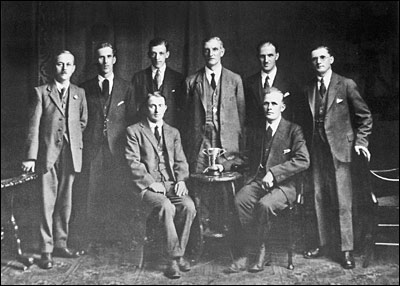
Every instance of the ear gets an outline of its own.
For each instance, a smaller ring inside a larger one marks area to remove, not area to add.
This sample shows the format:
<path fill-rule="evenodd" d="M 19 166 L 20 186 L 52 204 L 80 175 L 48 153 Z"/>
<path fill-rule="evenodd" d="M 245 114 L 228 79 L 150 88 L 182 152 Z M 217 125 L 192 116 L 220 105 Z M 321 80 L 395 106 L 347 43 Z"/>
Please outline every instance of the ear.
<path fill-rule="evenodd" d="M 165 58 L 167 58 L 165 59 L 169 58 L 170 54 L 169 50 L 168 52 L 167 50 Z"/>
<path fill-rule="evenodd" d="M 334 57 L 332 55 L 330 58 L 330 64 L 333 64 L 334 61 Z"/>
<path fill-rule="evenodd" d="M 113 56 L 113 64 L 115 64 L 117 60 L 115 56 Z"/>
<path fill-rule="evenodd" d="M 284 103 L 282 103 L 281 108 L 281 112 L 283 112 L 286 108 L 286 104 Z"/>
<path fill-rule="evenodd" d="M 221 58 L 224 56 L 225 50 L 223 47 L 221 50 Z"/>
<path fill-rule="evenodd" d="M 280 54 L 278 53 L 276 53 L 276 60 L 275 58 L 276 62 L 279 58 Z"/>

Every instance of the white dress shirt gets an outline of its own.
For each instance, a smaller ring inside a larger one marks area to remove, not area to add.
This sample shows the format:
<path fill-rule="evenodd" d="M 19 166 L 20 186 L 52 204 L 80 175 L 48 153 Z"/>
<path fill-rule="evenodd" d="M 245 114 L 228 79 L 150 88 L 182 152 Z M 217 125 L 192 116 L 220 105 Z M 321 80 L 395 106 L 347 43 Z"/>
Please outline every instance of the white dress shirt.
<path fill-rule="evenodd" d="M 98 76 L 98 82 L 100 89 L 101 91 L 102 89 L 103 82 L 106 78 L 109 82 L 109 94 L 111 94 L 113 86 L 114 74 L 112 73 L 109 77 L 105 78 L 103 76 L 99 75 Z"/>

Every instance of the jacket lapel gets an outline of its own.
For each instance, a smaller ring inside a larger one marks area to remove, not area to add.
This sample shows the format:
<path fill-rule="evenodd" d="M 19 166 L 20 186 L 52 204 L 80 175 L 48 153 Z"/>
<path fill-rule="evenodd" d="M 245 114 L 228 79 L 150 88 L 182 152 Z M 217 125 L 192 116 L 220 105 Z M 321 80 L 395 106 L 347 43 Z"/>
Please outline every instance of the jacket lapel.
<path fill-rule="evenodd" d="M 158 154 L 156 138 L 155 137 L 151 130 L 151 129 L 146 119 L 141 122 L 141 126 L 144 134 L 148 139 L 152 145 L 154 149 L 155 149 L 157 154 Z"/>
<path fill-rule="evenodd" d="M 151 66 L 146 69 L 146 76 L 147 90 L 153 92 L 154 92 L 153 84 L 152 71 Z M 142 95 L 145 96 L 147 95 Z"/>
<path fill-rule="evenodd" d="M 60 99 L 58 90 L 57 89 L 56 84 L 50 84 L 52 85 L 48 85 L 47 90 L 49 93 L 50 98 L 52 99 L 54 103 L 57 107 L 63 116 L 65 116 L 63 108 L 62 108 Z"/>
<path fill-rule="evenodd" d="M 206 112 L 207 108 L 206 98 L 205 97 L 203 81 L 206 80 L 205 72 L 205 68 L 201 70 L 196 77 L 195 84 L 195 93 L 197 93 L 201 101 L 205 112 Z"/>
<path fill-rule="evenodd" d="M 174 152 L 173 154 L 174 146 L 174 137 L 172 133 L 172 129 L 169 125 L 164 122 L 163 127 L 164 137 L 162 137 L 166 140 L 164 141 L 165 147 L 167 151 L 168 157 L 168 162 L 167 166 L 170 170 L 170 173 L 173 175 L 174 179 L 175 180 L 176 180 L 175 175 L 173 168 L 173 164 L 171 167 L 170 161 L 172 163 L 174 160 Z"/>
<path fill-rule="evenodd" d="M 281 120 L 275 133 L 273 137 L 270 149 L 271 151 L 268 157 L 266 165 L 267 166 L 267 170 L 271 167 L 269 166 L 270 162 L 276 162 L 275 157 L 280 154 L 276 152 L 272 152 L 272 150 L 280 150 L 281 148 L 279 147 L 285 139 L 287 140 L 285 137 L 285 131 L 287 127 L 287 122 L 283 119 L 285 118 L 281 118 Z"/>
<path fill-rule="evenodd" d="M 332 74 L 332 75 L 330 83 L 328 89 L 327 96 L 327 105 L 326 112 L 328 112 L 328 111 L 332 105 L 333 102 L 336 96 L 340 81 L 337 74 L 333 73 Z"/>
<path fill-rule="evenodd" d="M 316 84 L 316 80 L 312 80 L 307 87 L 306 94 L 307 92 L 309 106 L 312 114 L 313 118 L 315 118 L 315 109 L 314 111 L 315 103 L 315 96 Z"/>

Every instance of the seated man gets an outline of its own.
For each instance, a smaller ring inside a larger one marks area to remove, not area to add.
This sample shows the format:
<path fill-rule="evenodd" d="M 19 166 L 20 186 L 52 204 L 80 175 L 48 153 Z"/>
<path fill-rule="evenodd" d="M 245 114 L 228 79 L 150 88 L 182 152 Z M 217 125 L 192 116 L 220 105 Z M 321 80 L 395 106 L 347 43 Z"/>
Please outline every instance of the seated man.
<path fill-rule="evenodd" d="M 309 155 L 301 128 L 297 125 L 284 119 L 281 115 L 285 108 L 284 97 L 281 91 L 273 87 L 264 94 L 263 108 L 266 119 L 265 128 L 258 129 L 257 141 L 251 143 L 255 145 L 250 147 L 250 170 L 252 178 L 235 196 L 235 204 L 242 229 L 242 243 L 239 256 L 226 271 L 230 273 L 236 273 L 246 269 L 248 262 L 248 255 L 251 245 L 257 245 L 258 249 L 256 261 L 248 270 L 252 272 L 262 271 L 267 262 L 266 251 L 272 216 L 276 216 L 278 211 L 282 210 L 295 201 L 296 196 L 295 175 L 307 169 L 310 163 Z M 257 244 L 253 242 L 253 233 L 257 233 Z"/>
<path fill-rule="evenodd" d="M 167 108 L 164 96 L 157 92 L 147 96 L 141 109 L 146 113 L 147 118 L 127 128 L 127 143 L 125 155 L 131 170 L 134 186 L 139 190 L 143 202 L 153 210 L 157 210 L 159 220 L 164 224 L 167 241 L 167 252 L 171 259 L 165 273 L 168 278 L 180 278 L 180 271 L 190 271 L 190 263 L 183 258 L 190 233 L 191 225 L 196 214 L 195 205 L 189 196 L 185 181 L 189 177 L 188 164 L 181 143 L 180 134 L 178 130 L 170 126 L 163 121 L 163 117 Z"/>

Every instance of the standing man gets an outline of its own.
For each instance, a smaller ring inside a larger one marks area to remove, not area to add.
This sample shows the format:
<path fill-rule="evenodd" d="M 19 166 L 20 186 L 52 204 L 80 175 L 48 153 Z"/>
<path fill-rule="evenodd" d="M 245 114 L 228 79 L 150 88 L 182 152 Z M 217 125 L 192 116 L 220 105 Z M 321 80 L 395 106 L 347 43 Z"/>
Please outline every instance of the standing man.
<path fill-rule="evenodd" d="M 108 216 L 112 217 L 118 215 L 117 210 L 122 209 L 114 206 L 120 205 L 121 198 L 128 193 L 127 189 L 129 184 L 127 178 L 129 173 L 124 154 L 126 139 L 125 132 L 128 125 L 133 123 L 133 119 L 136 111 L 135 102 L 130 83 L 115 75 L 113 69 L 117 60 L 116 52 L 110 43 L 104 42 L 97 45 L 95 52 L 95 58 L 98 70 L 98 76 L 80 85 L 85 89 L 88 105 L 88 112 L 89 116 L 87 129 L 84 134 L 84 176 L 82 176 L 87 190 L 87 220 L 89 228 L 88 234 L 90 240 L 101 240 L 106 239 L 106 229 L 105 218 Z"/>
<path fill-rule="evenodd" d="M 284 94 L 276 88 L 272 87 L 267 89 L 263 102 L 263 106 L 265 117 L 263 127 L 258 129 L 257 139 L 251 142 L 250 164 L 251 180 L 235 195 L 235 204 L 243 231 L 242 235 L 241 254 L 226 271 L 234 274 L 247 268 L 248 255 L 253 245 L 257 247 L 257 258 L 248 270 L 252 272 L 258 272 L 263 270 L 266 263 L 271 262 L 267 254 L 270 230 L 273 217 L 286 208 L 296 200 L 296 175 L 309 167 L 310 161 L 308 152 L 302 130 L 299 126 L 284 119 L 281 114 L 285 109 Z M 258 236 L 254 243 L 254 233 Z"/>
<path fill-rule="evenodd" d="M 209 162 L 208 157 L 201 151 L 213 147 L 224 148 L 227 152 L 218 158 L 217 163 L 220 171 L 225 170 L 229 171 L 234 164 L 240 165 L 243 161 L 239 155 L 243 148 L 244 142 L 243 126 L 245 118 L 245 103 L 242 80 L 240 76 L 222 66 L 221 60 L 225 53 L 222 40 L 218 37 L 211 37 L 203 40 L 203 54 L 205 61 L 205 66 L 194 74 L 187 77 L 185 82 L 186 90 L 185 100 L 186 106 L 186 113 L 184 139 L 184 148 L 188 158 L 191 173 L 202 173 L 208 166 Z M 223 192 L 213 193 L 211 198 L 210 194 L 202 196 L 203 218 L 206 233 L 212 230 L 209 212 L 218 213 L 219 203 Z M 218 183 L 214 189 L 224 188 L 224 183 Z"/>
<path fill-rule="evenodd" d="M 157 91 L 161 92 L 165 96 L 168 109 L 164 119 L 167 123 L 175 127 L 180 128 L 180 124 L 182 124 L 182 112 L 181 108 L 182 100 L 180 97 L 182 96 L 182 87 L 184 79 L 182 74 L 166 66 L 166 60 L 170 57 L 169 44 L 164 38 L 156 38 L 149 41 L 148 52 L 148 56 L 151 61 L 151 66 L 146 69 L 140 71 L 135 74 L 132 80 L 133 90 L 137 102 L 142 102 L 147 94 Z"/>
<path fill-rule="evenodd" d="M 245 104 L 242 80 L 240 76 L 227 69 L 222 66 L 221 60 L 224 55 L 225 51 L 222 40 L 218 37 L 211 37 L 203 40 L 203 54 L 206 65 L 194 74 L 187 77 L 185 82 L 186 88 L 186 96 L 185 96 L 187 120 L 185 120 L 186 128 L 184 144 L 189 163 L 191 172 L 202 173 L 208 165 L 208 157 L 202 153 L 203 149 L 214 147 L 224 148 L 227 152 L 222 156 L 218 158 L 224 169 L 229 170 L 232 164 L 240 159 L 238 155 L 241 150 L 244 140 L 242 132 L 245 116 Z"/>
<path fill-rule="evenodd" d="M 341 263 L 344 269 L 351 269 L 356 266 L 352 255 L 354 240 L 352 216 L 352 198 L 353 194 L 350 167 L 354 150 L 357 155 L 363 154 L 369 161 L 370 155 L 368 148 L 368 137 L 371 133 L 372 125 L 372 119 L 371 112 L 361 96 L 355 82 L 333 72 L 331 66 L 334 62 L 334 58 L 329 47 L 325 46 L 319 46 L 311 51 L 311 60 L 316 72 L 317 77 L 307 84 L 305 92 L 306 109 L 301 112 L 306 115 L 303 127 L 306 133 L 307 142 L 310 144 L 315 205 L 319 236 L 319 246 L 305 253 L 305 258 L 313 258 L 322 254 L 327 250 L 327 246 L 332 244 L 331 238 L 340 235 L 338 239 L 341 252 Z"/>
<path fill-rule="evenodd" d="M 165 98 L 158 92 L 148 95 L 143 103 L 143 110 L 147 110 L 147 117 L 140 122 L 127 128 L 127 139 L 126 156 L 135 188 L 139 191 L 143 202 L 149 207 L 149 212 L 156 212 L 160 221 L 164 225 L 167 241 L 167 251 L 170 261 L 165 271 L 166 276 L 173 279 L 180 278 L 180 271 L 187 271 L 191 269 L 188 261 L 183 258 L 189 237 L 191 225 L 196 214 L 194 203 L 188 194 L 188 190 L 185 182 L 189 175 L 188 164 L 181 143 L 180 132 L 163 121 L 163 117 L 167 108 Z"/>
<path fill-rule="evenodd" d="M 280 69 L 278 69 L 276 64 L 280 56 L 278 47 L 276 43 L 269 40 L 263 40 L 257 46 L 257 57 L 260 63 L 261 71 L 247 78 L 244 82 L 244 86 L 246 102 L 246 123 L 247 143 L 257 139 L 254 136 L 259 128 L 261 128 L 264 124 L 264 116 L 263 103 L 265 90 L 271 87 L 275 87 L 282 91 L 285 97 L 285 102 L 290 104 L 285 105 L 288 106 L 283 113 L 283 117 L 290 121 L 294 121 L 293 109 L 294 103 L 293 103 L 296 90 L 295 83 L 288 73 L 286 73 Z"/>
<path fill-rule="evenodd" d="M 75 70 L 74 56 L 69 51 L 63 50 L 55 55 L 55 76 L 53 82 L 35 88 L 35 94 L 29 98 L 29 109 L 28 113 L 29 119 L 25 156 L 26 160 L 22 162 L 22 169 L 26 172 L 37 172 L 39 176 L 40 191 L 42 200 L 41 205 L 40 238 L 41 258 L 38 265 L 45 270 L 53 267 L 53 259 L 51 255 L 68 258 L 78 257 L 79 253 L 73 251 L 67 247 L 67 243 L 72 203 L 72 187 L 76 173 L 81 172 L 82 160 L 82 151 L 83 145 L 82 134 L 87 122 L 87 105 L 84 90 L 70 83 L 70 79 Z"/>

